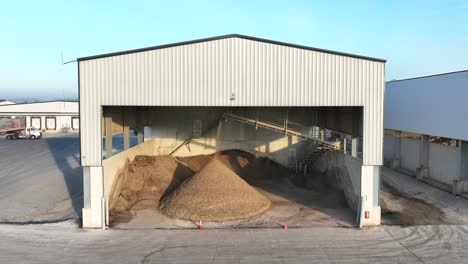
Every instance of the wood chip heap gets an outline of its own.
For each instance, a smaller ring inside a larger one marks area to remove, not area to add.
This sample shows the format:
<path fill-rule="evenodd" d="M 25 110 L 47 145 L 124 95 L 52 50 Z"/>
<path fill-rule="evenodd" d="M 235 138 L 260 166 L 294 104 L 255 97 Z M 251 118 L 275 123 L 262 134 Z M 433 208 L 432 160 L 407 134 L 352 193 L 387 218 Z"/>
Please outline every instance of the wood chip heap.
<path fill-rule="evenodd" d="M 214 158 L 196 174 L 162 200 L 160 206 L 160 210 L 169 217 L 196 221 L 200 220 L 205 221 L 222 221 L 248 218 L 262 213 L 270 207 L 270 200 L 259 192 L 221 162 L 216 158 Z"/>

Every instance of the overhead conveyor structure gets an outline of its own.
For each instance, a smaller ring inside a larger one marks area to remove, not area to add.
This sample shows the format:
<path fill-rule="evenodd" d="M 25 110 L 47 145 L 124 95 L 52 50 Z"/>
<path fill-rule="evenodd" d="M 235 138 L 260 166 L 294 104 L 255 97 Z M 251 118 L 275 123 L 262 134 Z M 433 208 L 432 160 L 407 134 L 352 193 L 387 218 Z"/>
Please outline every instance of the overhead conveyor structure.
<path fill-rule="evenodd" d="M 284 133 L 284 135 L 289 135 L 298 137 L 307 140 L 311 141 L 318 145 L 326 146 L 330 149 L 340 150 L 342 148 L 335 143 L 326 141 L 319 138 L 308 135 L 288 128 L 288 122 L 290 121 L 285 120 L 284 125 L 280 125 L 264 121 L 261 121 L 257 119 L 252 119 L 244 117 L 230 113 L 225 113 L 223 117 L 227 120 L 228 118 L 239 122 L 252 125 L 256 127 L 259 127 L 271 130 L 280 133 Z"/>
<path fill-rule="evenodd" d="M 342 142 L 332 142 L 320 139 L 319 137 L 311 136 L 310 134 L 306 134 L 290 129 L 288 125 L 291 121 L 286 119 L 283 125 L 275 124 L 270 122 L 264 121 L 260 121 L 258 118 L 254 119 L 244 117 L 230 113 L 224 113 L 223 118 L 227 121 L 228 119 L 247 124 L 266 129 L 287 135 L 299 137 L 299 138 L 310 141 L 314 144 L 312 149 L 303 160 L 298 160 L 296 164 L 296 173 L 302 172 L 307 175 L 308 170 L 313 164 L 324 152 L 329 151 L 342 151 L 343 147 Z"/>

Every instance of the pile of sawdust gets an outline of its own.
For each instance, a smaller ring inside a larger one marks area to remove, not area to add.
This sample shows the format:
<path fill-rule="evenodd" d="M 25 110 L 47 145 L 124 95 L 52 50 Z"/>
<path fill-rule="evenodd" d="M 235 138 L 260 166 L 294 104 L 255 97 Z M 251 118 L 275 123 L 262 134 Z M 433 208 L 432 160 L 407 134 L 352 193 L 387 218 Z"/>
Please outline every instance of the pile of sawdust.
<path fill-rule="evenodd" d="M 289 177 L 291 172 L 286 168 L 266 157 L 257 158 L 251 153 L 240 150 L 227 150 L 208 155 L 199 155 L 188 157 L 156 156 L 136 156 L 134 160 L 128 163 L 125 168 L 121 170 L 115 182 L 109 197 L 110 222 L 125 222 L 130 220 L 134 211 L 144 209 L 159 210 L 160 201 L 167 196 L 184 182 L 203 169 L 211 160 L 216 159 L 233 172 L 249 183 L 256 185 L 257 180 L 269 180 L 275 177 Z"/>
<path fill-rule="evenodd" d="M 276 177 L 290 177 L 291 172 L 285 167 L 267 157 L 258 157 L 248 152 L 235 149 L 221 151 L 210 155 L 200 155 L 185 157 L 177 157 L 176 159 L 187 166 L 194 171 L 198 172 L 215 157 L 218 160 L 235 173 L 248 182 L 259 179 L 268 179 Z"/>
<path fill-rule="evenodd" d="M 125 211 L 129 209 L 138 202 L 146 200 L 154 201 L 154 208 L 158 208 L 159 200 L 168 193 L 180 185 L 185 180 L 193 175 L 194 171 L 170 156 L 137 156 L 129 165 L 126 176 L 120 184 L 116 200 L 111 202 L 111 211 Z"/>
<path fill-rule="evenodd" d="M 168 196 L 161 203 L 160 208 L 163 213 L 169 217 L 189 220 L 220 221 L 240 219 L 251 217 L 262 213 L 270 207 L 270 200 L 261 194 L 216 158 L 214 158 L 196 174 Z"/>

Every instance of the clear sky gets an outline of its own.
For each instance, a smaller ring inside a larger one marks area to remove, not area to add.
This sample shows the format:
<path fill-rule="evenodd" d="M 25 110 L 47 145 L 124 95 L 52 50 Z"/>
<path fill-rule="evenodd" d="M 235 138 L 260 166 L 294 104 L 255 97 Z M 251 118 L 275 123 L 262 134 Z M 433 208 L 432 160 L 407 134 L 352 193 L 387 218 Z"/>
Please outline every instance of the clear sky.
<path fill-rule="evenodd" d="M 61 51 L 67 61 L 79 57 L 233 33 L 237 33 L 286 42 L 387 59 L 387 80 L 468 69 L 468 0 L 417 1 L 352 0 L 346 1 L 256 1 L 252 0 L 214 1 L 197 0 L 191 1 L 106 1 L 37 0 L 33 1 L 2 1 L 0 12 L 0 98 L 31 97 L 46 99 L 77 96 L 77 63 L 61 65 Z"/>

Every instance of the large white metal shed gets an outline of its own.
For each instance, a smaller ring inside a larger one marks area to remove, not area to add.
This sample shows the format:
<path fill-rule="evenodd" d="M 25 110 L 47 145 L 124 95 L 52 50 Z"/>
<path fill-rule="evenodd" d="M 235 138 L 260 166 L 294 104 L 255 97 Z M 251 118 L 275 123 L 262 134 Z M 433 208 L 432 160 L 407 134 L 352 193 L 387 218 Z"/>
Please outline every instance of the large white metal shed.
<path fill-rule="evenodd" d="M 361 116 L 350 123 L 360 122 L 363 142 L 361 175 L 359 180 L 360 192 L 356 195 L 363 197 L 362 212 L 367 211 L 371 217 L 364 220 L 364 225 L 380 224 L 380 208 L 378 202 L 379 167 L 382 163 L 383 123 L 383 107 L 385 80 L 385 64 L 384 60 L 251 37 L 242 35 L 227 35 L 216 37 L 82 58 L 78 58 L 81 129 L 81 161 L 84 171 L 84 196 L 83 227 L 101 227 L 105 216 L 106 185 L 110 185 L 104 179 L 111 169 L 103 168 L 102 138 L 106 133 L 102 120 L 109 107 L 174 107 L 274 107 L 278 108 L 293 107 L 354 107 L 361 110 Z M 339 130 L 337 124 L 329 128 Z"/>

